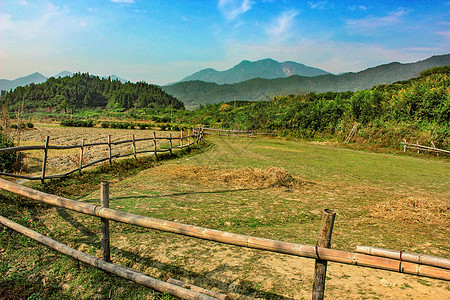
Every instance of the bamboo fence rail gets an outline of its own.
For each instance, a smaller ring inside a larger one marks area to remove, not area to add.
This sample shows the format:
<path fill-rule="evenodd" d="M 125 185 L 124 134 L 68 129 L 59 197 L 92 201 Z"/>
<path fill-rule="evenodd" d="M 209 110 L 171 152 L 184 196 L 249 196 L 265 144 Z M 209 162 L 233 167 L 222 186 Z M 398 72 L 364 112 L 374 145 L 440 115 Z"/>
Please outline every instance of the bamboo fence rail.
<path fill-rule="evenodd" d="M 24 146 L 4 148 L 0 148 L 0 154 L 13 152 L 33 150 L 44 150 L 41 174 L 40 176 L 30 176 L 1 172 L 0 175 L 29 180 L 41 180 L 42 183 L 46 179 L 51 179 L 65 177 L 75 172 L 80 172 L 84 169 L 91 166 L 108 160 L 111 165 L 113 159 L 127 157 L 133 155 L 136 160 L 137 158 L 137 154 L 153 154 L 157 157 L 157 153 L 170 152 L 171 154 L 174 149 L 183 149 L 191 146 L 196 143 L 198 144 L 203 138 L 203 133 L 201 129 L 195 129 L 187 135 L 183 136 L 183 131 L 180 132 L 180 137 L 172 137 L 172 133 L 167 137 L 158 137 L 154 131 L 152 137 L 136 139 L 133 134 L 132 139 L 112 142 L 109 134 L 106 142 L 86 143 L 84 139 L 82 141 L 80 145 L 71 145 L 65 146 L 53 145 L 49 145 L 50 137 L 46 137 L 45 145 L 31 146 Z M 80 154 L 78 166 L 77 168 L 61 174 L 51 175 L 46 175 L 48 150 L 60 150 L 75 149 L 80 148 Z M 83 163 L 83 158 L 87 151 L 86 147 L 95 147 L 97 146 L 108 146 L 108 157 L 103 158 L 87 163 Z M 128 143 L 132 145 L 133 152 L 122 154 L 120 153 L 112 154 L 114 146 Z M 138 142 L 142 142 L 145 141 L 153 141 L 153 145 L 152 149 L 142 150 L 137 151 L 136 144 Z M 157 149 L 157 140 L 165 140 L 169 141 L 169 148 Z M 179 141 L 179 146 L 173 146 L 173 141 Z M 189 141 L 183 145 L 183 140 Z"/>
<path fill-rule="evenodd" d="M 441 149 L 435 147 L 434 143 L 432 143 L 433 147 L 423 146 L 425 145 L 420 145 L 417 140 L 416 144 L 408 143 L 407 143 L 405 139 L 404 142 L 400 142 L 404 147 L 403 151 L 406 152 L 406 149 L 412 149 L 417 150 L 418 155 L 421 152 L 419 151 L 424 151 L 433 152 L 437 154 L 450 154 L 450 151 Z"/>
<path fill-rule="evenodd" d="M 408 252 L 395 250 L 386 249 L 367 246 L 356 246 L 355 252 L 367 254 L 377 256 L 395 259 L 405 261 L 442 268 L 450 269 L 450 259 L 428 255 Z"/>
<path fill-rule="evenodd" d="M 208 300 L 217 299 L 219 298 L 209 296 L 203 293 L 171 283 L 158 280 L 134 270 L 116 264 L 110 263 L 93 256 L 84 253 L 58 242 L 30 229 L 16 223 L 0 215 L 0 223 L 45 245 L 55 250 L 78 260 L 84 263 L 113 274 L 159 291 L 173 295 L 183 299 L 202 300 Z"/>
<path fill-rule="evenodd" d="M 245 130 L 247 131 L 241 130 L 229 130 L 225 129 L 209 128 L 202 127 L 201 129 L 203 130 L 204 134 L 214 135 L 229 136 L 235 136 L 244 135 L 248 136 L 263 135 L 276 135 L 276 133 L 272 131 L 266 130 L 267 131 L 257 130 Z"/>
<path fill-rule="evenodd" d="M 347 264 L 380 269 L 397 272 L 446 280 L 450 281 L 450 270 L 436 267 L 418 264 L 413 262 L 344 251 L 314 246 L 304 245 L 256 237 L 211 229 L 170 221 L 138 215 L 85 203 L 37 191 L 0 178 L 0 188 L 7 191 L 32 199 L 56 206 L 68 209 L 86 214 L 124 223 L 152 229 L 174 233 L 182 235 L 244 247 L 292 255 Z"/>

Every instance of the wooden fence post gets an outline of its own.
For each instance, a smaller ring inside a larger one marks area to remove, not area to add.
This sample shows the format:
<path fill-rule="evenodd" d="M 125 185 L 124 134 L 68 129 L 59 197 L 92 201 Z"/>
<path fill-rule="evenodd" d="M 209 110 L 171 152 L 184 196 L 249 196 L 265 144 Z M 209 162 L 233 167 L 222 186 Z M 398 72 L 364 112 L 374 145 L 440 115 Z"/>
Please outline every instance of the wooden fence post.
<path fill-rule="evenodd" d="M 403 148 L 405 154 L 406 151 L 406 145 L 407 141 L 408 140 L 404 139 L 404 150 Z"/>
<path fill-rule="evenodd" d="M 112 152 L 111 139 L 111 135 L 108 135 L 108 140 L 109 156 L 109 162 L 111 166 L 112 164 Z"/>
<path fill-rule="evenodd" d="M 188 148 L 190 145 L 190 131 L 188 128 Z"/>
<path fill-rule="evenodd" d="M 135 160 L 137 160 L 136 149 L 135 135 L 133 134 L 132 138 L 133 148 L 133 152 Z"/>
<path fill-rule="evenodd" d="M 317 247 L 330 248 L 331 243 L 331 239 L 334 223 L 336 212 L 331 210 L 325 209 L 323 213 L 320 231 L 318 241 L 316 245 L 316 254 L 319 258 L 315 260 L 315 267 L 312 299 L 315 300 L 323 299 L 324 297 L 325 286 L 327 265 L 327 260 L 321 260 L 318 253 Z"/>
<path fill-rule="evenodd" d="M 107 262 L 111 262 L 110 255 L 110 243 L 109 224 L 109 220 L 104 218 L 101 218 L 101 237 L 102 255 L 102 259 Z M 107 208 L 109 208 L 109 182 L 101 182 L 101 206 Z"/>
<path fill-rule="evenodd" d="M 420 154 L 420 150 L 418 142 L 418 140 L 416 140 L 417 149 L 417 153 Z"/>
<path fill-rule="evenodd" d="M 154 130 L 154 136 L 153 140 L 154 144 L 154 153 L 156 159 L 157 157 L 157 146 L 156 137 L 156 133 Z"/>
<path fill-rule="evenodd" d="M 170 132 L 169 137 L 169 145 L 170 143 L 169 149 L 171 156 L 173 154 L 172 151 L 172 135 Z"/>
<path fill-rule="evenodd" d="M 181 140 L 180 138 L 181 143 L 180 146 L 181 144 L 181 149 L 183 149 L 183 130 L 181 130 Z"/>
<path fill-rule="evenodd" d="M 44 184 L 45 175 L 46 167 L 47 157 L 49 141 L 49 136 L 46 136 L 45 146 L 44 150 L 43 163 L 42 168 L 41 183 Z"/>
<path fill-rule="evenodd" d="M 80 155 L 79 168 L 79 172 L 81 175 L 83 162 L 84 144 L 85 140 L 83 138 L 82 141 L 80 151 Z"/>

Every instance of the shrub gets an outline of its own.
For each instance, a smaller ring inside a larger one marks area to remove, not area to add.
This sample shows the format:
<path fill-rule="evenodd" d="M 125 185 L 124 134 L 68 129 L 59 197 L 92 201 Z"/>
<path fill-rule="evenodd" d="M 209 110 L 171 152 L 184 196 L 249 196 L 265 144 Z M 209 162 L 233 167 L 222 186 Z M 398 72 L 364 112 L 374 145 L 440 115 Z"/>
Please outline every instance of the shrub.
<path fill-rule="evenodd" d="M 5 172 L 12 172 L 19 167 L 22 161 L 23 155 L 19 152 L 16 153 L 12 152 L 10 153 L 1 153 L 0 156 L 0 171 Z M 14 144 L 12 140 L 6 138 L 2 132 L 0 132 L 0 148 L 5 148 L 14 147 Z"/>
<path fill-rule="evenodd" d="M 34 128 L 34 124 L 30 122 L 29 122 L 26 124 L 27 128 L 31 129 Z"/>

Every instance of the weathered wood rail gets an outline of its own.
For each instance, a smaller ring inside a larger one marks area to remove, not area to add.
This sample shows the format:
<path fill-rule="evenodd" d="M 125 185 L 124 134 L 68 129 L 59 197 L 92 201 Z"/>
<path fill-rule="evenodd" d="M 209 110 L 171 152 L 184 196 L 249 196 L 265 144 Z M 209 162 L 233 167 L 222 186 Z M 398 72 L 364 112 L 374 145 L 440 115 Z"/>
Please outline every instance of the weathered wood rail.
<path fill-rule="evenodd" d="M 319 263 L 329 261 L 365 267 L 381 269 L 396 272 L 445 280 L 450 281 L 450 259 L 430 257 L 419 260 L 405 260 L 405 255 L 393 256 L 381 256 L 376 251 L 372 253 L 366 249 L 365 253 L 351 252 L 326 248 L 330 246 L 332 226 L 331 221 L 322 221 L 330 225 L 322 226 L 320 238 L 316 246 L 305 245 L 227 232 L 190 225 L 149 217 L 134 214 L 77 201 L 41 192 L 0 178 L 0 189 L 25 197 L 59 207 L 89 215 L 102 218 L 102 220 L 110 220 L 133 225 L 187 236 L 232 245 L 315 259 Z M 322 282 L 322 288 L 318 288 L 318 294 L 313 299 L 322 299 L 325 282 L 325 269 L 317 273 L 324 279 L 318 281 Z M 113 269 L 99 258 L 86 258 L 86 260 L 94 260 L 92 265 L 97 267 L 101 265 L 108 266 L 105 270 L 109 272 Z M 16 230 L 16 226 L 1 218 L 0 223 Z M 153 285 L 149 287 L 171 294 L 170 290 L 163 289 L 158 285 Z M 124 278 L 133 280 L 134 276 L 124 274 Z M 43 238 L 39 236 L 35 240 L 42 242 Z M 60 245 L 53 248 L 59 251 Z M 78 258 L 79 253 L 72 257 Z M 327 216 L 331 213 L 326 211 Z M 439 260 L 439 264 L 434 263 Z"/>
<path fill-rule="evenodd" d="M 232 136 L 248 136 L 267 135 L 275 135 L 277 134 L 273 131 L 267 130 L 230 130 L 224 129 L 210 128 L 202 127 L 201 129 L 205 135 L 211 135 Z"/>
<path fill-rule="evenodd" d="M 43 183 L 45 179 L 51 179 L 65 177 L 76 172 L 82 172 L 82 170 L 96 164 L 108 161 L 112 164 L 113 159 L 128 157 L 133 155 L 136 160 L 138 154 L 152 154 L 156 156 L 160 153 L 169 152 L 172 154 L 173 150 L 187 148 L 203 140 L 203 133 L 201 129 L 195 129 L 191 132 L 189 130 L 187 135 L 184 135 L 182 130 L 179 137 L 173 137 L 170 132 L 170 136 L 158 137 L 155 131 L 152 137 L 144 138 L 135 138 L 134 134 L 131 139 L 112 142 L 109 134 L 106 142 L 86 143 L 83 138 L 80 145 L 69 145 L 65 146 L 53 145 L 49 144 L 50 138 L 48 135 L 44 145 L 24 146 L 5 148 L 0 148 L 0 154 L 5 153 L 33 150 L 44 150 L 42 164 L 41 176 L 28 176 L 24 175 L 0 172 L 0 175 L 30 180 L 39 180 Z M 65 173 L 52 175 L 46 174 L 48 153 L 49 150 L 66 150 L 68 149 L 80 149 L 80 153 L 78 167 Z M 85 157 L 87 147 L 95 147 L 97 146 L 108 146 L 108 157 L 103 158 L 87 163 L 83 163 L 83 157 Z M 113 146 L 131 143 L 133 151 L 128 153 L 123 154 L 119 153 L 113 154 Z M 153 144 L 150 149 L 141 150 L 137 151 L 136 142 L 153 141 Z M 169 148 L 158 148 L 158 141 L 165 140 L 169 142 Z M 179 145 L 174 145 L 174 141 L 179 141 Z"/>
<path fill-rule="evenodd" d="M 420 145 L 418 141 L 417 140 L 416 144 L 411 143 L 407 143 L 405 139 L 404 142 L 400 142 L 400 144 L 404 147 L 403 151 L 406 152 L 406 149 L 412 149 L 417 150 L 418 155 L 420 152 L 421 151 L 433 152 L 437 154 L 450 154 L 450 151 L 441 149 L 435 147 L 434 143 L 432 143 L 432 146 L 434 147 L 423 146 L 425 145 Z"/>

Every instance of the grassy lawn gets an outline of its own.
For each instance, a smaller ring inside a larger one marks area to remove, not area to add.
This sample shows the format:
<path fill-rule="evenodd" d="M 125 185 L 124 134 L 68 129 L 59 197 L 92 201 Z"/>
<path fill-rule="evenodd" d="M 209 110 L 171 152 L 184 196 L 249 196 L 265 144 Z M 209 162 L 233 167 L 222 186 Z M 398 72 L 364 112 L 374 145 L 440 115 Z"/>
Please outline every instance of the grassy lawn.
<path fill-rule="evenodd" d="M 316 243 L 322 210 L 326 208 L 337 210 L 337 215 L 332 243 L 333 248 L 353 251 L 356 245 L 366 245 L 450 257 L 448 238 L 450 234 L 450 162 L 445 159 L 415 157 L 357 151 L 323 143 L 303 142 L 273 138 L 234 138 L 208 137 L 211 146 L 205 151 L 157 163 L 154 167 L 120 175 L 120 180 L 111 175 L 102 178 L 112 181 L 110 207 L 129 212 L 221 230 L 311 245 Z M 258 297 L 268 299 L 310 298 L 314 261 L 306 259 L 246 249 L 117 224 L 111 224 L 113 261 L 137 269 L 160 279 L 175 278 L 229 294 L 236 298 Z M 95 283 L 96 276 L 106 277 L 102 272 L 89 269 L 3 229 L 1 235 L 11 237 L 1 245 L 9 254 L 12 248 L 26 255 L 37 251 L 45 258 L 41 264 L 33 269 L 39 259 L 33 256 L 25 260 L 26 268 L 18 267 L 16 261 L 8 261 L 8 266 L 2 265 L 7 273 L 21 278 L 29 273 L 41 280 L 49 277 L 58 290 L 54 293 L 69 298 L 106 298 L 110 295 L 123 299 L 165 297 L 109 276 L 103 283 Z M 331 263 L 329 268 L 326 295 L 329 299 L 340 298 L 375 299 L 421 299 L 433 296 L 446 298 L 450 292 L 450 283 L 442 281 Z M 14 217 L 18 210 L 25 212 L 23 222 L 56 239 L 88 253 L 100 256 L 99 221 L 71 212 L 33 204 L 13 204 L 3 199 L 2 215 Z M 92 188 L 79 189 L 63 184 L 55 190 L 74 199 L 99 204 L 98 176 L 94 176 Z M 89 287 L 76 287 L 87 280 L 82 276 L 88 276 Z M 69 277 L 74 283 L 61 283 Z M 11 245 L 17 239 L 19 245 Z M 59 275 L 48 274 L 49 270 Z"/>

